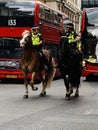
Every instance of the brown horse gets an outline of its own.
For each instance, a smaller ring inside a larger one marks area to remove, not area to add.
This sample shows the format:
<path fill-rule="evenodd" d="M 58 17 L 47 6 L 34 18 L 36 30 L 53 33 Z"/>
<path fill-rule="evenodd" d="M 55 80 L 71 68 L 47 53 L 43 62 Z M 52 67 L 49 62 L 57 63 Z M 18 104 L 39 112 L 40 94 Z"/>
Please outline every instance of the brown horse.
<path fill-rule="evenodd" d="M 39 90 L 37 89 L 39 88 L 34 86 L 34 81 L 36 73 L 38 73 L 40 79 L 42 83 L 42 90 L 40 94 L 40 96 L 42 96 L 46 95 L 46 88 L 49 87 L 50 87 L 51 83 L 52 82 L 55 70 L 54 67 L 54 62 L 51 55 L 50 51 L 46 50 L 43 50 L 44 55 L 45 55 L 48 60 L 49 64 L 49 66 L 48 70 L 46 70 L 43 64 L 42 60 L 37 51 L 32 45 L 31 39 L 31 35 L 29 31 L 27 30 L 25 30 L 22 35 L 23 36 L 20 42 L 20 46 L 24 48 L 24 52 L 20 62 L 21 69 L 23 73 L 24 77 L 24 82 L 26 91 L 25 92 L 24 98 L 28 98 L 28 79 L 27 74 L 30 73 L 32 74 L 30 82 L 30 85 L 33 91 L 34 89 L 34 91 Z"/>

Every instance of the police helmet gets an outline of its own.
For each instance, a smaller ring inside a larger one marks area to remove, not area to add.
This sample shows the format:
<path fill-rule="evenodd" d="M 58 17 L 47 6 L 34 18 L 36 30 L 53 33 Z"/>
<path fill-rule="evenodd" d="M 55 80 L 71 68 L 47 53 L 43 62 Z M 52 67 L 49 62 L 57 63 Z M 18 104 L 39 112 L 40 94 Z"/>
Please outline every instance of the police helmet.
<path fill-rule="evenodd" d="M 74 24 L 72 23 L 68 23 L 67 22 L 66 27 L 73 28 L 74 28 Z"/>
<path fill-rule="evenodd" d="M 30 29 L 32 30 L 39 29 L 39 26 L 35 25 Z"/>

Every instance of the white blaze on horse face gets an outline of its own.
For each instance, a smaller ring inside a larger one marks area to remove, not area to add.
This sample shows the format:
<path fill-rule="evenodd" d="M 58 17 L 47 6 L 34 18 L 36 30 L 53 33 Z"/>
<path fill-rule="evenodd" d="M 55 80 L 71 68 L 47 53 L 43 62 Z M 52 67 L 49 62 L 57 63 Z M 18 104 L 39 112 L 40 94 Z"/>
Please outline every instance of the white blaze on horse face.
<path fill-rule="evenodd" d="M 25 33 L 23 36 L 23 37 L 20 42 L 20 47 L 24 47 L 25 43 L 26 43 L 26 39 L 29 35 L 29 33 Z"/>
<path fill-rule="evenodd" d="M 23 36 L 24 40 L 25 39 L 29 36 L 29 33 L 25 33 Z"/>
<path fill-rule="evenodd" d="M 24 47 L 24 45 L 25 39 L 23 37 L 20 41 L 20 47 Z"/>

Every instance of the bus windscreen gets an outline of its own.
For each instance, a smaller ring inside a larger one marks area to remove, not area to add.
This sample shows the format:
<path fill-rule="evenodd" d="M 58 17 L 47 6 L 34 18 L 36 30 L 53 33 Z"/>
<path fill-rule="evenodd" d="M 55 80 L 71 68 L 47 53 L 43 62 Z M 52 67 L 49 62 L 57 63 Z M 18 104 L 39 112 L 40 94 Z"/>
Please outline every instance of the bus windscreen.
<path fill-rule="evenodd" d="M 86 26 L 98 26 L 98 9 L 91 9 L 87 11 L 87 13 L 88 25 Z"/>
<path fill-rule="evenodd" d="M 23 48 L 20 48 L 19 41 L 20 40 L 16 39 L 11 38 L 13 39 L 9 38 L 0 38 L 0 58 L 21 58 L 23 52 Z"/>
<path fill-rule="evenodd" d="M 26 26 L 32 27 L 34 20 L 34 11 L 35 5 L 33 1 L 31 2 L 17 2 L 13 1 L 15 2 L 0 2 L 0 25 L 1 27 L 5 26 L 3 27 L 7 26 L 11 26 L 15 27 L 14 26 L 20 27 L 24 26 L 22 27 L 28 27 Z"/>

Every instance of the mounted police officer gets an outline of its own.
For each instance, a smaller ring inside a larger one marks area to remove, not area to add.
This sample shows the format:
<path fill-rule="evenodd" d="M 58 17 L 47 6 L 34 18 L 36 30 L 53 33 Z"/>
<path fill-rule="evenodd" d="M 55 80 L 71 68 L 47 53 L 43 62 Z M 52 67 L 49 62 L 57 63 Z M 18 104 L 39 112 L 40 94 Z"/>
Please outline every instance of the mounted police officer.
<path fill-rule="evenodd" d="M 82 60 L 83 55 L 81 51 L 82 50 L 79 50 L 77 46 L 77 42 L 80 40 L 80 36 L 75 32 L 73 23 L 69 22 L 71 23 L 67 23 L 65 27 L 66 27 L 66 31 L 65 29 L 63 33 L 61 36 L 60 43 L 60 48 L 59 46 L 60 50 L 62 50 L 60 49 L 65 50 L 62 48 L 66 48 L 66 52 L 69 52 L 65 54 L 68 54 L 67 57 L 71 57 L 71 58 L 76 56 L 77 55 L 78 55 L 80 59 L 80 56 Z"/>
<path fill-rule="evenodd" d="M 70 22 L 65 25 L 66 29 L 64 31 L 61 35 L 60 43 L 60 47 L 58 48 L 61 48 L 63 44 L 66 48 L 66 50 L 69 52 L 70 51 L 74 52 L 71 54 L 80 53 L 81 53 L 79 48 L 77 46 L 78 41 L 80 41 L 80 36 L 75 32 L 73 23 Z"/>
<path fill-rule="evenodd" d="M 68 40 L 69 45 L 71 43 L 78 44 L 76 43 L 80 40 L 80 36 L 74 31 L 74 27 L 73 23 L 70 23 L 66 24 L 66 29 L 65 36 L 67 36 Z"/>
<path fill-rule="evenodd" d="M 31 30 L 32 30 L 31 35 L 32 43 L 33 47 L 37 48 L 38 49 L 42 49 L 42 37 L 40 33 L 39 32 L 39 27 L 37 26 L 33 26 Z"/>
<path fill-rule="evenodd" d="M 32 42 L 32 46 L 37 50 L 38 54 L 42 61 L 45 68 L 46 69 L 48 69 L 48 61 L 44 54 L 43 53 L 42 49 L 43 45 L 42 46 L 43 42 L 43 41 L 41 33 L 39 33 L 39 26 L 35 26 L 37 25 L 33 26 L 31 30 L 32 30 L 31 35 Z"/>

